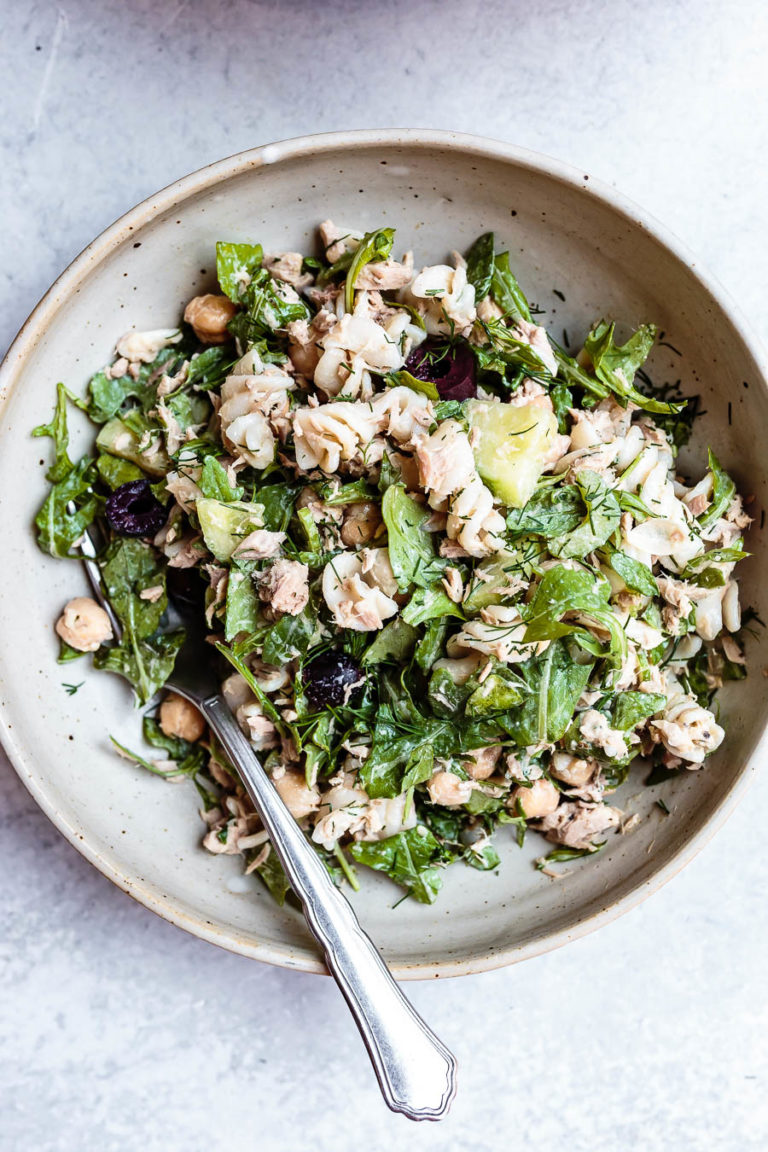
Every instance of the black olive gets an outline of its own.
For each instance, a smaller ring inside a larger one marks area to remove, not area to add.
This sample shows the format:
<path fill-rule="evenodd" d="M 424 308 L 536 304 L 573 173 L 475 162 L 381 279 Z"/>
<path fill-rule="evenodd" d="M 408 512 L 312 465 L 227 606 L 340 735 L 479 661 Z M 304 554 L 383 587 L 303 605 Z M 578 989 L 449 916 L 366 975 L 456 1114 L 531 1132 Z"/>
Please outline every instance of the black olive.
<path fill-rule="evenodd" d="M 360 666 L 351 656 L 336 649 L 323 654 L 304 667 L 304 691 L 311 706 L 316 709 L 326 706 L 338 707 L 351 702 L 359 693 L 359 689 L 349 693 L 350 686 L 363 680 L 364 675 Z"/>
<path fill-rule="evenodd" d="M 408 355 L 405 364 L 406 370 L 417 379 L 434 383 L 442 400 L 462 400 L 477 397 L 475 357 L 467 344 L 452 344 L 433 338 L 429 338 Z"/>
<path fill-rule="evenodd" d="M 155 497 L 147 480 L 142 479 L 129 482 L 119 486 L 107 499 L 105 508 L 107 520 L 114 531 L 119 535 L 135 537 L 147 537 L 155 535 L 163 526 L 166 520 L 166 513 L 162 505 Z"/>

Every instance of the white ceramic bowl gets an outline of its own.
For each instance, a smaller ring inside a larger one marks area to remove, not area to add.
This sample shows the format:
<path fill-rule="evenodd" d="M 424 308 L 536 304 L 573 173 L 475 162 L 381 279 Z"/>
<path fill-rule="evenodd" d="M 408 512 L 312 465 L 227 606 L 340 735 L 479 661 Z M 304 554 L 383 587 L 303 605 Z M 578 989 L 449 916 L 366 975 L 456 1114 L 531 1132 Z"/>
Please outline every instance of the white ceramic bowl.
<path fill-rule="evenodd" d="M 651 365 L 656 379 L 681 378 L 687 390 L 702 393 L 706 410 L 690 453 L 701 473 L 709 442 L 747 494 L 754 494 L 757 523 L 749 541 L 754 557 L 744 565 L 743 599 L 768 619 L 765 538 L 759 523 L 768 485 L 764 438 L 768 420 L 765 362 L 734 306 L 677 241 L 614 191 L 561 164 L 501 143 L 447 133 L 376 131 L 305 138 L 246 152 L 190 175 L 137 207 L 102 234 L 69 267 L 34 311 L 8 354 L 0 375 L 0 522 L 3 544 L 3 588 L 0 603 L 0 689 L 4 743 L 21 778 L 52 821 L 85 856 L 131 895 L 180 926 L 224 947 L 289 968 L 323 970 L 298 911 L 277 908 L 257 880 L 242 878 L 238 859 L 211 856 L 201 850 L 196 795 L 191 785 L 169 786 L 114 756 L 108 732 L 130 745 L 139 742 L 139 717 L 122 680 L 90 670 L 86 662 L 58 667 L 52 624 L 65 600 L 86 590 L 78 564 L 46 560 L 35 546 L 30 525 L 45 489 L 46 442 L 30 439 L 30 428 L 49 416 L 58 379 L 77 391 L 105 361 L 123 330 L 173 326 L 187 298 L 212 286 L 216 239 L 257 239 L 268 249 L 308 249 L 317 222 L 326 217 L 366 229 L 382 224 L 398 226 L 397 248 L 414 247 L 417 261 L 436 262 L 490 228 L 509 250 L 520 281 L 558 335 L 565 327 L 575 340 L 602 314 L 629 326 L 652 319 L 664 329 L 669 345 L 658 348 Z M 392 908 L 400 893 L 384 878 L 367 874 L 355 906 L 399 978 L 441 976 L 488 970 L 557 946 L 622 913 L 664 882 L 693 856 L 746 789 L 768 710 L 762 669 L 768 662 L 763 636 L 748 651 L 753 676 L 721 693 L 728 739 L 705 768 L 644 792 L 633 777 L 617 801 L 643 818 L 627 836 L 611 836 L 599 856 L 575 863 L 568 878 L 554 884 L 531 867 L 544 842 L 532 834 L 521 852 L 501 830 L 502 865 L 497 875 L 454 866 L 434 907 L 406 901 Z M 70 698 L 61 682 L 83 679 L 86 685 Z M 661 795 L 672 811 L 667 818 L 654 803 Z M 91 434 L 84 425 L 76 430 L 83 448 Z"/>

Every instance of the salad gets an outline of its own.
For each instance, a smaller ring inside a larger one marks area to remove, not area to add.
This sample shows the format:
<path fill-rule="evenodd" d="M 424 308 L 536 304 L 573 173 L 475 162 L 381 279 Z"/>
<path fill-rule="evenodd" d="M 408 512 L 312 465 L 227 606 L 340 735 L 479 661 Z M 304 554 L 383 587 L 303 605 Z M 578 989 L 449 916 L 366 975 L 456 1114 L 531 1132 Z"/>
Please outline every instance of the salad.
<path fill-rule="evenodd" d="M 448 863 L 493 871 L 500 863 L 494 840 L 535 831 L 553 845 L 538 866 L 593 853 L 630 822 L 612 798 L 637 756 L 647 760 L 650 784 L 682 770 L 697 770 L 725 738 L 711 699 L 724 680 L 745 676 L 739 591 L 733 575 L 750 521 L 734 483 L 711 452 L 697 477 L 679 475 L 676 452 L 689 436 L 697 404 L 653 386 L 642 367 L 658 335 L 648 323 L 619 343 L 613 322 L 595 322 L 578 353 L 546 332 L 490 233 L 448 263 L 416 268 L 411 252 L 395 260 L 393 228 L 362 233 L 324 221 L 317 253 L 265 255 L 260 244 L 217 244 L 218 291 L 188 301 L 180 328 L 126 334 L 110 364 L 93 376 L 82 399 L 60 384 L 54 418 L 34 432 L 54 439 L 51 488 L 36 520 L 40 548 L 58 558 L 78 558 L 78 541 L 95 521 L 105 537 L 99 561 L 104 589 L 123 629 L 118 643 L 103 609 L 87 597 L 69 601 L 56 625 L 63 663 L 93 652 L 94 665 L 127 678 L 143 707 L 147 754 L 118 750 L 160 777 L 193 779 L 201 799 L 205 848 L 216 854 L 240 854 L 281 902 L 289 887 L 247 794 L 197 710 L 172 692 L 156 704 L 184 638 L 167 624 L 168 600 L 197 605 L 223 664 L 223 694 L 281 796 L 338 881 L 358 886 L 358 864 L 384 872 L 419 902 L 435 901 Z M 82 408 L 98 430 L 92 450 L 73 464 L 68 451 L 67 404 Z"/>

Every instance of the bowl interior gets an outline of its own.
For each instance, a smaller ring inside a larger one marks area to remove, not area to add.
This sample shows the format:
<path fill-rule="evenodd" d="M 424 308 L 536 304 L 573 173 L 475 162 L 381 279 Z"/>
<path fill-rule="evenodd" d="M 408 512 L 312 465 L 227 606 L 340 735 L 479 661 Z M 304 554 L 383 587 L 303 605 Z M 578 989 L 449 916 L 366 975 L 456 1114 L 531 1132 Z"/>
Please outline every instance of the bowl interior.
<path fill-rule="evenodd" d="M 238 859 L 211 856 L 199 848 L 201 831 L 194 788 L 185 783 L 172 787 L 113 755 L 107 735 L 139 748 L 139 717 L 121 680 L 91 671 L 88 659 L 58 667 L 52 625 L 65 600 L 86 590 L 78 564 L 49 561 L 36 548 L 30 526 L 43 495 L 47 443 L 29 438 L 30 428 L 49 418 L 58 379 L 79 392 L 125 330 L 173 326 L 187 298 L 214 285 L 216 239 L 259 240 L 267 250 L 312 249 L 315 225 L 325 218 L 366 230 L 382 224 L 397 226 L 397 254 L 412 246 L 418 263 L 439 262 L 489 229 L 509 251 L 518 278 L 556 336 L 577 347 L 591 321 L 605 314 L 625 328 L 653 319 L 664 331 L 664 343 L 655 351 L 650 371 L 657 380 L 681 380 L 685 391 L 701 394 L 706 413 L 682 462 L 700 476 L 709 443 L 753 502 L 752 558 L 744 565 L 743 599 L 768 620 L 763 514 L 767 485 L 763 430 L 768 424 L 768 395 L 753 354 L 740 329 L 689 266 L 630 213 L 611 205 L 588 182 L 508 149 L 435 137 L 419 141 L 390 134 L 385 139 L 329 140 L 247 155 L 192 178 L 133 212 L 85 255 L 53 291 L 6 365 L 0 423 L 0 515 L 4 544 L 4 586 L 0 606 L 0 682 L 5 738 L 23 779 L 71 841 L 132 894 L 194 932 L 231 948 L 290 966 L 319 969 L 317 952 L 297 911 L 277 908 L 257 880 L 242 877 Z M 611 836 L 600 855 L 572 864 L 567 879 L 554 883 L 531 866 L 547 846 L 534 834 L 520 851 L 507 830 L 497 835 L 503 861 L 497 875 L 454 867 L 435 906 L 397 903 L 399 892 L 384 878 L 367 875 L 355 903 L 364 924 L 400 975 L 448 974 L 493 966 L 561 942 L 635 900 L 690 855 L 714 817 L 743 786 L 746 765 L 764 727 L 767 707 L 761 670 L 768 662 L 765 637 L 759 635 L 748 652 L 753 674 L 720 694 L 728 740 L 705 768 L 644 791 L 636 772 L 615 801 L 642 820 L 624 836 Z M 75 420 L 75 438 L 84 449 L 91 433 Z M 70 697 L 61 684 L 82 681 L 84 686 Z M 672 813 L 667 817 L 655 802 L 662 796 Z"/>

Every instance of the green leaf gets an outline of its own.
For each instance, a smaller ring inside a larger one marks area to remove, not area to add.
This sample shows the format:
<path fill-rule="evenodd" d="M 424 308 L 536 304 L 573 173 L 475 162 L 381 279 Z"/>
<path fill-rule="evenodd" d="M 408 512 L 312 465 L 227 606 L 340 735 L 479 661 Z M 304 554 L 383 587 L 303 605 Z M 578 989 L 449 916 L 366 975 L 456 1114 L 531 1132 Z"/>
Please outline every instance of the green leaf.
<path fill-rule="evenodd" d="M 437 668 L 432 671 L 428 687 L 428 697 L 429 703 L 434 713 L 439 716 L 451 719 L 461 712 L 471 691 L 470 687 L 466 684 L 457 684 L 448 668 Z"/>
<path fill-rule="evenodd" d="M 662 710 L 667 702 L 667 698 L 664 694 L 633 691 L 626 691 L 616 696 L 613 707 L 611 724 L 614 728 L 626 731 L 633 729 L 645 720 Z"/>
<path fill-rule="evenodd" d="M 218 242 L 216 246 L 217 277 L 222 291 L 235 303 L 241 303 L 247 295 L 251 280 L 261 269 L 264 248 L 258 244 Z"/>
<path fill-rule="evenodd" d="M 439 401 L 439 393 L 436 385 L 433 381 L 422 380 L 415 377 L 410 373 L 404 369 L 389 374 L 386 378 L 387 386 L 405 386 L 410 388 L 414 391 L 425 395 L 431 400 L 436 402 Z"/>
<path fill-rule="evenodd" d="M 422 638 L 417 644 L 414 655 L 415 662 L 422 671 L 426 673 L 430 671 L 434 663 L 442 654 L 448 632 L 448 624 L 446 620 L 441 618 L 433 618 L 428 621 Z"/>
<path fill-rule="evenodd" d="M 416 588 L 409 602 L 403 609 L 400 617 L 409 625 L 416 626 L 434 618 L 456 617 L 463 618 L 463 613 L 460 606 L 450 599 L 439 584 L 426 588 L 422 587 Z"/>
<path fill-rule="evenodd" d="M 413 582 L 427 588 L 433 580 L 436 572 L 445 567 L 445 563 L 437 560 L 431 535 L 423 530 L 422 526 L 429 516 L 429 512 L 407 495 L 403 484 L 393 484 L 385 491 L 382 502 L 382 513 L 388 532 L 388 551 L 393 573 L 401 591 L 406 592 Z M 409 623 L 417 623 L 412 618 Z"/>
<path fill-rule="evenodd" d="M 187 386 L 194 386 L 200 390 L 209 391 L 220 386 L 226 377 L 237 362 L 237 358 L 232 356 L 230 348 L 224 345 L 215 345 L 192 357 L 189 363 L 186 381 Z"/>
<path fill-rule="evenodd" d="M 506 522 L 511 538 L 515 540 L 526 535 L 536 535 L 548 538 L 565 536 L 580 526 L 584 518 L 585 507 L 580 491 L 575 484 L 549 487 L 537 490 L 524 506 L 510 511 Z"/>
<path fill-rule="evenodd" d="M 593 663 L 576 663 L 566 641 L 558 639 L 552 642 L 543 654 L 528 660 L 519 666 L 520 675 L 527 685 L 529 693 L 507 727 L 509 734 L 517 744 L 525 747 L 542 742 L 555 743 L 561 739 L 571 722 L 577 703 L 589 680 Z"/>
<path fill-rule="evenodd" d="M 54 443 L 54 461 L 46 474 L 46 478 L 53 484 L 59 483 L 65 479 L 72 470 L 74 466 L 68 454 L 69 437 L 67 417 L 67 392 L 63 383 L 58 383 L 57 388 L 57 398 L 53 418 L 49 423 L 38 426 L 32 431 L 32 437 L 51 437 Z"/>
<path fill-rule="evenodd" d="M 281 666 L 291 660 L 305 655 L 311 644 L 317 621 L 316 612 L 310 600 L 300 614 L 294 616 L 287 614 L 283 615 L 278 622 L 271 627 L 267 633 L 263 644 L 262 657 L 266 663 Z"/>
<path fill-rule="evenodd" d="M 356 861 L 386 874 L 398 884 L 406 888 L 417 901 L 424 903 L 434 903 L 442 883 L 440 869 L 434 864 L 443 858 L 443 850 L 438 841 L 428 829 L 421 824 L 416 827 L 380 841 L 355 843 L 349 850 Z"/>
<path fill-rule="evenodd" d="M 491 288 L 492 297 L 506 315 L 516 319 L 521 318 L 529 322 L 532 320 L 529 304 L 509 265 L 509 253 L 505 252 L 495 256 Z"/>
<path fill-rule="evenodd" d="M 405 663 L 413 650 L 419 636 L 418 631 L 399 616 L 385 625 L 364 653 L 362 660 L 362 665 L 370 665 L 386 661 L 391 661 L 401 665 Z"/>
<path fill-rule="evenodd" d="M 232 567 L 228 575 L 225 615 L 225 638 L 228 642 L 241 632 L 253 633 L 263 622 L 261 616 L 261 603 L 250 574 Z"/>
<path fill-rule="evenodd" d="M 204 496 L 211 499 L 226 502 L 241 501 L 245 490 L 241 486 L 233 487 L 230 483 L 226 471 L 219 461 L 213 455 L 209 455 L 205 458 L 199 484 Z"/>
<path fill-rule="evenodd" d="M 364 480 L 360 479 L 338 486 L 332 483 L 326 483 L 319 486 L 318 495 L 324 504 L 329 507 L 340 506 L 356 503 L 378 501 L 379 493 Z"/>
<path fill-rule="evenodd" d="M 477 304 L 489 294 L 494 272 L 494 232 L 488 232 L 477 238 L 465 255 L 467 266 L 466 270 L 469 283 L 475 287 L 475 300 Z"/>
<path fill-rule="evenodd" d="M 680 412 L 685 406 L 685 402 L 675 403 L 656 400 L 641 393 L 632 385 L 638 369 L 643 365 L 651 351 L 656 340 L 657 330 L 654 325 L 641 325 L 624 345 L 619 346 L 614 343 L 615 324 L 601 321 L 591 331 L 584 344 L 584 349 L 593 364 L 596 377 L 616 396 L 625 403 L 630 400 L 648 412 L 666 414 Z"/>
<path fill-rule="evenodd" d="M 546 626 L 553 621 L 559 621 L 564 614 L 571 611 L 586 612 L 594 611 L 603 612 L 607 607 L 610 595 L 610 585 L 606 579 L 584 569 L 573 569 L 564 565 L 557 565 L 548 569 L 543 575 L 525 612 L 527 623 L 525 643 L 550 638 Z"/>
<path fill-rule="evenodd" d="M 713 479 L 713 491 L 710 505 L 699 518 L 699 523 L 702 528 L 707 528 L 726 513 L 736 493 L 736 485 L 728 474 L 723 469 L 710 447 L 708 451 L 709 470 Z"/>
<path fill-rule="evenodd" d="M 145 478 L 145 474 L 137 465 L 107 453 L 101 453 L 96 460 L 96 467 L 99 475 L 112 491 L 126 483 Z"/>
<path fill-rule="evenodd" d="M 391 228 L 384 228 L 364 235 L 353 255 L 348 269 L 345 284 L 345 305 L 347 312 L 352 312 L 354 304 L 354 287 L 360 272 L 368 263 L 380 261 L 387 259 L 391 252 L 395 235 L 395 230 Z"/>
<path fill-rule="evenodd" d="M 409 789 L 414 788 L 430 779 L 434 770 L 434 754 L 430 745 L 424 745 L 414 751 L 408 761 L 406 769 L 401 782 L 401 791 L 405 792 Z"/>
<path fill-rule="evenodd" d="M 100 565 L 102 578 L 109 601 L 124 627 L 135 637 L 142 639 L 149 637 L 157 630 L 167 606 L 165 587 L 165 570 L 159 567 L 155 552 L 150 545 L 135 539 L 121 538 L 112 542 L 106 550 L 104 560 Z M 163 590 L 161 596 L 155 600 L 141 599 L 140 592 L 157 586 Z"/>
<path fill-rule="evenodd" d="M 103 509 L 104 499 L 92 491 L 98 477 L 93 459 L 86 456 L 81 459 L 61 481 L 53 485 L 35 520 L 38 547 L 56 558 L 65 558 L 73 556 L 73 546 Z M 75 511 L 71 516 L 67 509 L 71 501 L 75 504 Z"/>
<path fill-rule="evenodd" d="M 263 486 L 255 492 L 255 499 L 263 508 L 264 527 L 270 531 L 285 531 L 292 517 L 297 495 L 301 489 L 301 485 L 291 485 L 284 482 Z"/>
<path fill-rule="evenodd" d="M 585 469 L 576 476 L 576 484 L 586 510 L 586 516 L 579 527 L 551 540 L 548 545 L 551 553 L 562 559 L 574 558 L 581 559 L 606 542 L 619 526 L 621 517 L 621 508 L 617 496 L 597 473 Z"/>
<path fill-rule="evenodd" d="M 94 667 L 120 674 L 132 684 L 142 705 L 146 704 L 165 683 L 172 673 L 176 657 L 185 637 L 183 631 L 170 632 L 146 638 L 139 638 L 126 631 L 121 644 L 111 647 L 102 647 L 94 655 Z"/>
<path fill-rule="evenodd" d="M 625 553 L 614 549 L 610 553 L 609 560 L 610 566 L 621 578 L 629 589 L 645 595 L 658 596 L 658 585 L 656 579 L 648 567 Z"/>

